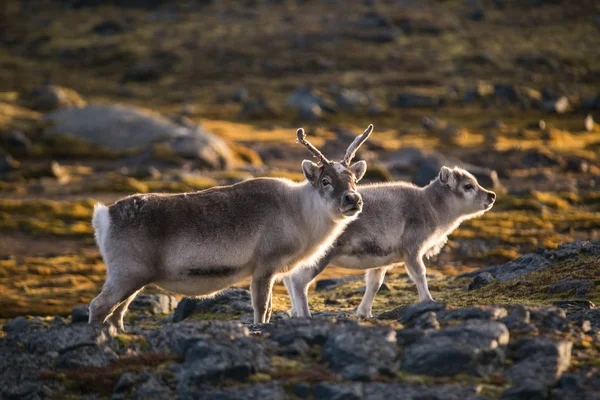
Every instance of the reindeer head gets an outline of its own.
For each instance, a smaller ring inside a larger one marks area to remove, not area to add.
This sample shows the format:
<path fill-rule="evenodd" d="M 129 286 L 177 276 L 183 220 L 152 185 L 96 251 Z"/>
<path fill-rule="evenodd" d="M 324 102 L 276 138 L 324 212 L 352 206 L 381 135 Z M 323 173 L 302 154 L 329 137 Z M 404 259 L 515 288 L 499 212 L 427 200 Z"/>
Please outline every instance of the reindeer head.
<path fill-rule="evenodd" d="M 480 186 L 476 178 L 466 170 L 456 167 L 453 169 L 443 166 L 440 171 L 438 178 L 451 198 L 458 214 L 467 218 L 478 216 L 491 209 L 496 199 L 496 194 Z"/>
<path fill-rule="evenodd" d="M 365 160 L 349 165 L 359 147 L 367 140 L 373 129 L 373 125 L 369 125 L 363 134 L 357 137 L 349 147 L 343 159 L 339 162 L 329 161 L 322 153 L 306 140 L 306 136 L 303 129 L 297 129 L 297 141 L 306 146 L 317 159 L 318 165 L 308 160 L 304 160 L 302 164 L 303 173 L 306 178 L 317 191 L 321 199 L 327 204 L 330 214 L 335 218 L 355 217 L 362 209 L 362 196 L 357 192 L 356 184 L 364 176 L 367 166 Z"/>

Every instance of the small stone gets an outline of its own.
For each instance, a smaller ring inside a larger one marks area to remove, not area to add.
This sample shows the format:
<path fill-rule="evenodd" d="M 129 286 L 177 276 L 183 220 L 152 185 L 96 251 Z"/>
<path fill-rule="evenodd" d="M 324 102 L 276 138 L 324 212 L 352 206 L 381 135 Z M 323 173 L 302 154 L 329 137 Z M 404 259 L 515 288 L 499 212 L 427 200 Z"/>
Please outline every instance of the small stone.
<path fill-rule="evenodd" d="M 378 374 L 391 375 L 395 373 L 396 365 L 394 361 L 396 356 L 396 340 L 395 331 L 387 328 L 347 327 L 338 327 L 331 333 L 323 348 L 323 360 L 329 364 L 331 368 L 341 373 L 346 379 L 357 380 L 373 380 Z"/>
<path fill-rule="evenodd" d="M 426 330 L 431 329 L 436 330 L 440 328 L 440 325 L 438 321 L 434 312 L 427 312 L 422 314 L 418 317 L 414 319 L 406 326 L 410 328 L 414 328 L 422 330 Z"/>
<path fill-rule="evenodd" d="M 583 279 L 563 279 L 553 285 L 546 290 L 549 294 L 562 293 L 574 291 L 576 297 L 580 298 L 584 297 L 588 294 L 590 290 L 594 288 L 594 284 L 591 280 Z"/>
<path fill-rule="evenodd" d="M 301 382 L 296 384 L 292 387 L 292 391 L 294 395 L 302 399 L 307 398 L 310 396 L 311 388 L 309 384 L 304 382 Z"/>
<path fill-rule="evenodd" d="M 534 385 L 530 386 L 512 387 L 506 390 L 502 394 L 502 400 L 544 400 L 548 399 L 548 390 L 544 388 L 539 385 Z"/>
<path fill-rule="evenodd" d="M 588 114 L 585 119 L 584 122 L 584 127 L 587 132 L 592 132 L 594 129 L 595 122 L 591 114 Z"/>
<path fill-rule="evenodd" d="M 308 345 L 304 340 L 300 339 L 295 339 L 292 343 L 285 347 L 284 355 L 290 355 L 294 356 L 298 355 L 303 356 L 307 354 L 310 349 Z"/>
<path fill-rule="evenodd" d="M 120 377 L 113 389 L 113 393 L 120 393 L 128 391 L 132 387 L 137 383 L 138 379 L 138 375 L 134 373 L 130 372 L 124 372 Z"/>
<path fill-rule="evenodd" d="M 377 318 L 383 320 L 397 320 L 403 323 L 407 322 L 412 318 L 417 316 L 425 312 L 432 311 L 436 312 L 445 308 L 445 304 L 436 302 L 421 302 L 413 305 L 403 306 L 398 307 L 392 310 L 384 312 L 378 315 Z"/>
<path fill-rule="evenodd" d="M 0 138 L 4 143 L 9 151 L 13 154 L 17 155 L 30 156 L 33 150 L 33 145 L 30 139 L 21 131 L 15 131 L 2 138 Z"/>
<path fill-rule="evenodd" d="M 242 102 L 242 103 L 248 100 L 249 94 L 248 90 L 244 87 L 240 87 L 240 88 L 235 89 L 231 95 L 231 100 L 235 102 Z"/>
<path fill-rule="evenodd" d="M 263 344 L 250 338 L 239 338 L 231 341 L 213 342 L 207 342 L 203 340 L 198 340 L 189 347 L 185 353 L 185 362 L 177 378 L 178 384 L 177 389 L 181 397 L 185 397 L 198 390 L 205 383 L 213 384 L 224 379 L 243 380 L 256 373 L 267 371 L 270 367 L 270 360 L 267 356 Z"/>
<path fill-rule="evenodd" d="M 469 291 L 475 290 L 488 285 L 494 282 L 494 277 L 491 273 L 487 272 L 483 272 L 475 277 L 469 285 L 468 288 Z"/>
<path fill-rule="evenodd" d="M 129 308 L 131 310 L 142 312 L 151 312 L 153 315 L 168 314 L 175 310 L 179 302 L 175 297 L 161 294 L 139 294 L 131 304 Z"/>
<path fill-rule="evenodd" d="M 29 324 L 28 320 L 24 317 L 22 316 L 18 316 L 10 321 L 3 325 L 3 331 L 9 333 L 16 333 L 27 328 Z"/>
<path fill-rule="evenodd" d="M 504 376 L 508 379 L 512 381 L 515 386 L 535 386 L 549 387 L 553 385 L 570 366 L 572 343 L 567 341 L 556 340 L 545 337 L 523 337 L 514 342 L 509 345 L 509 355 L 516 361 L 510 368 L 505 371 Z"/>
<path fill-rule="evenodd" d="M 360 385 L 356 384 L 332 383 L 324 382 L 315 386 L 313 390 L 313 395 L 316 400 L 362 400 L 363 398 Z"/>
<path fill-rule="evenodd" d="M 475 307 L 471 307 L 454 309 L 441 311 L 439 315 L 440 320 L 446 321 L 451 320 L 467 320 L 471 319 L 492 320 L 497 320 L 506 317 L 508 314 L 506 309 L 501 307 L 495 307 L 477 306 Z"/>
<path fill-rule="evenodd" d="M 17 169 L 20 167 L 20 163 L 16 160 L 8 153 L 1 148 L 0 149 L 0 175 Z"/>
<path fill-rule="evenodd" d="M 72 309 L 71 318 L 71 323 L 87 323 L 89 319 L 89 307 L 87 304 L 83 304 L 77 306 Z"/>

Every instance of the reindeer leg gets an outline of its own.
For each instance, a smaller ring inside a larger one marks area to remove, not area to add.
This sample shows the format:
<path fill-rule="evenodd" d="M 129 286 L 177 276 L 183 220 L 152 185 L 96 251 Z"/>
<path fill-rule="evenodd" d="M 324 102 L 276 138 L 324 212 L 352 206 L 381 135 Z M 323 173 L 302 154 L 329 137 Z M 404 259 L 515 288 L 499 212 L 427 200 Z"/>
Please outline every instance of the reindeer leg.
<path fill-rule="evenodd" d="M 274 275 L 259 275 L 255 274 L 252 279 L 251 290 L 252 302 L 254 310 L 254 322 L 255 324 L 268 322 L 269 299 L 271 295 L 274 281 Z"/>
<path fill-rule="evenodd" d="M 357 310 L 357 314 L 359 318 L 372 318 L 372 304 L 376 294 L 383 283 L 386 271 L 391 267 L 385 266 L 379 268 L 375 268 L 367 270 L 365 278 L 366 286 L 365 293 L 361 302 Z"/>

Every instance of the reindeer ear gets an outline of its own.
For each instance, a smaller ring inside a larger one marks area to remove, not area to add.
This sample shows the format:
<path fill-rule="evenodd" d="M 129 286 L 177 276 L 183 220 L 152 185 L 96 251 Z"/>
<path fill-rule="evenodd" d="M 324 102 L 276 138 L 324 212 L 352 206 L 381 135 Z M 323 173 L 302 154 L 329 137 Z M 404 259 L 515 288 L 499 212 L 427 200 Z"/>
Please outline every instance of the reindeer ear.
<path fill-rule="evenodd" d="M 355 163 L 349 167 L 355 176 L 356 180 L 356 182 L 360 181 L 364 176 L 366 172 L 367 168 L 367 163 L 363 160 L 362 160 Z"/>
<path fill-rule="evenodd" d="M 439 176 L 440 181 L 447 186 L 453 189 L 456 185 L 456 178 L 452 170 L 445 166 L 443 166 L 440 171 Z"/>
<path fill-rule="evenodd" d="M 319 166 L 311 161 L 305 159 L 302 163 L 302 167 L 303 173 L 306 178 L 311 184 L 315 185 L 318 177 L 318 174 Z"/>

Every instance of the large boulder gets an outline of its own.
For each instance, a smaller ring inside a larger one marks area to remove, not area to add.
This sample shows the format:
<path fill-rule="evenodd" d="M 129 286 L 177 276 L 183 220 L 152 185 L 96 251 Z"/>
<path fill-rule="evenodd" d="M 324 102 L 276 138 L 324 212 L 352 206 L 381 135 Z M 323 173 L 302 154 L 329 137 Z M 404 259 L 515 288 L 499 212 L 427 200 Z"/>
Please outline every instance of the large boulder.
<path fill-rule="evenodd" d="M 62 134 L 73 135 L 87 142 L 98 145 L 117 152 L 143 148 L 156 143 L 162 143 L 180 157 L 194 159 L 211 168 L 228 168 L 234 165 L 234 157 L 232 152 L 223 140 L 198 126 L 181 126 L 155 113 L 134 107 L 119 105 L 105 105 L 91 104 L 84 107 L 61 109 L 46 115 L 45 119 L 53 125 L 47 131 L 46 135 Z"/>

